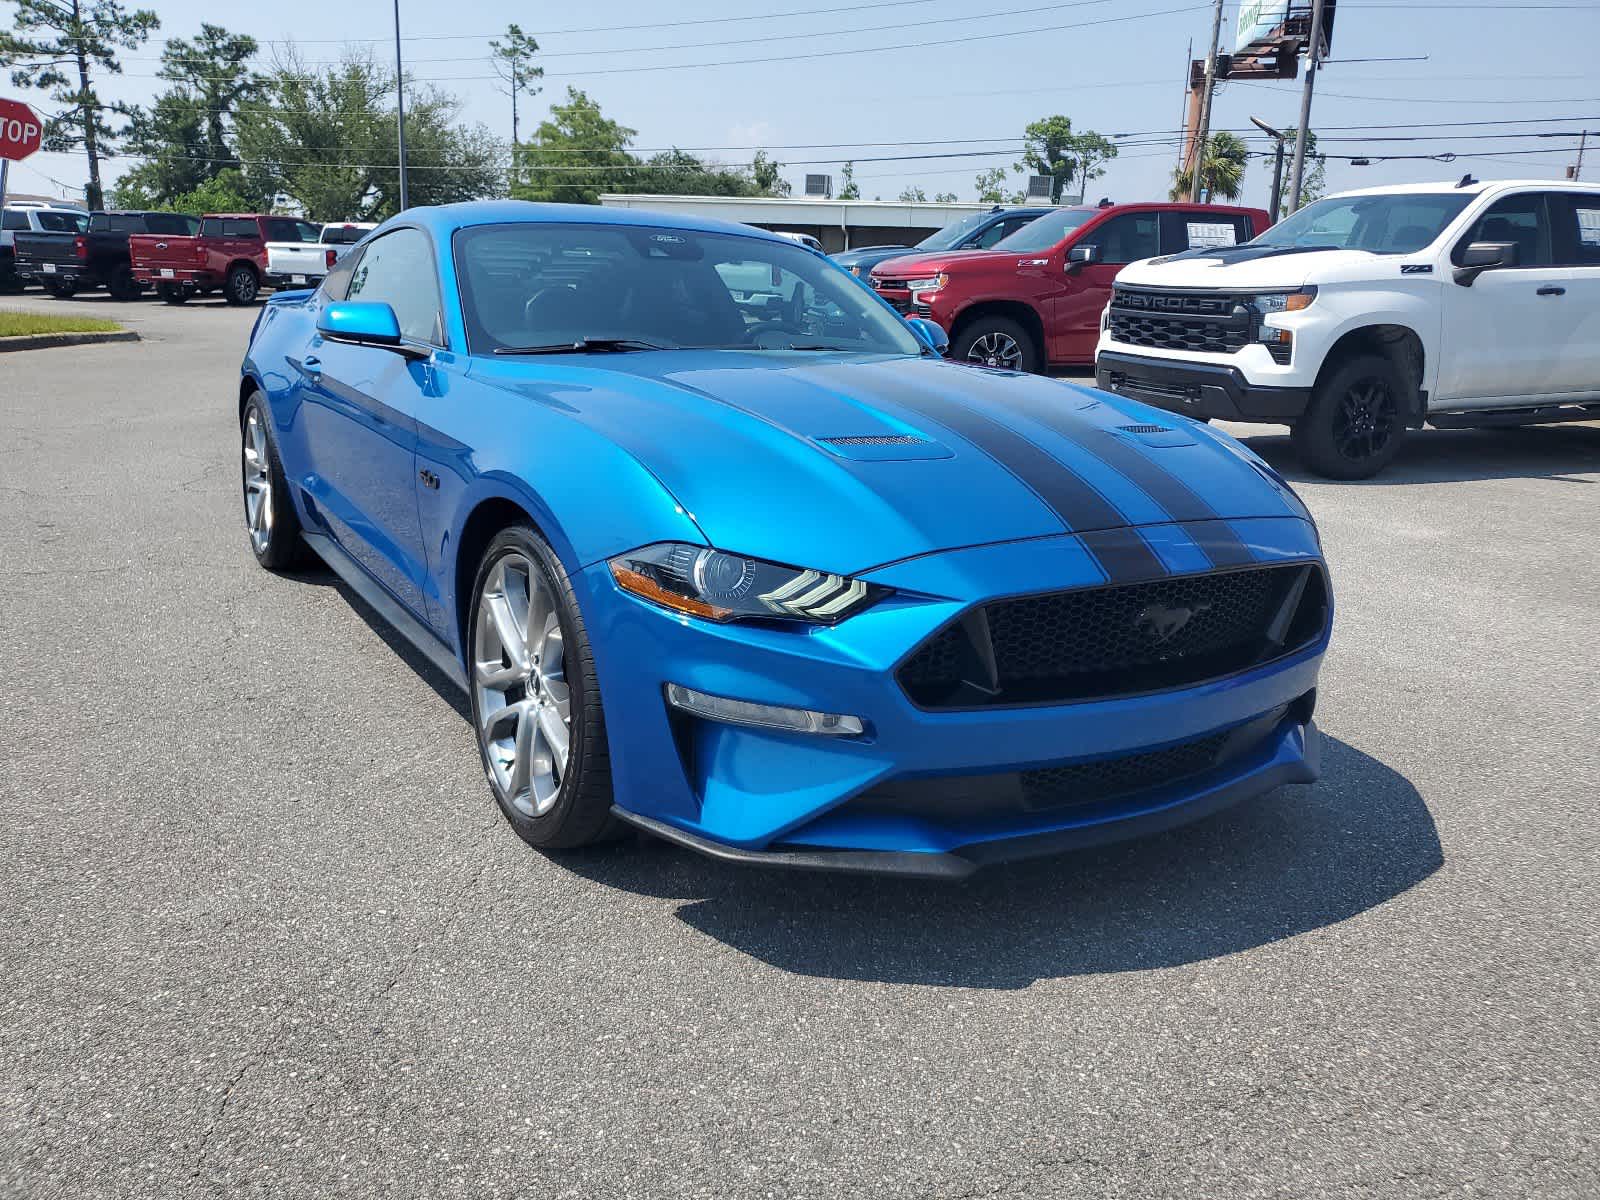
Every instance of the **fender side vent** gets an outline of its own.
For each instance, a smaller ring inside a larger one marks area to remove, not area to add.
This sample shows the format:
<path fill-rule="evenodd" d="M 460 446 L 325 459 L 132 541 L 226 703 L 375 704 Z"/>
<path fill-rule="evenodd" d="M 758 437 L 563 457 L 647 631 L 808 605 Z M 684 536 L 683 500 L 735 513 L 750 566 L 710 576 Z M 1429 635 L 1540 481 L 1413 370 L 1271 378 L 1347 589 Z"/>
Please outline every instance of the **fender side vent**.
<path fill-rule="evenodd" d="M 927 439 L 911 435 L 899 434 L 849 436 L 822 438 L 816 440 L 837 446 L 876 446 L 899 445 L 918 445 L 929 444 Z"/>

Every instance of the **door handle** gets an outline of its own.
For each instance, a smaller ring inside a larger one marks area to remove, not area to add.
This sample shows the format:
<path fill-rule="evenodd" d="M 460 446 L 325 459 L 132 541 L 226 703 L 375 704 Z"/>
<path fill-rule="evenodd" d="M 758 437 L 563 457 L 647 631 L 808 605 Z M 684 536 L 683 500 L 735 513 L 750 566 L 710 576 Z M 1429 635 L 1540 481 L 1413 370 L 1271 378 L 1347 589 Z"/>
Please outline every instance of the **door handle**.
<path fill-rule="evenodd" d="M 308 355 L 301 361 L 301 367 L 305 375 L 313 382 L 317 381 L 321 374 L 321 361 L 316 355 Z"/>
<path fill-rule="evenodd" d="M 1552 285 L 1546 285 L 1537 289 L 1537 295 L 1542 296 L 1561 296 L 1565 294 L 1566 288 Z"/>

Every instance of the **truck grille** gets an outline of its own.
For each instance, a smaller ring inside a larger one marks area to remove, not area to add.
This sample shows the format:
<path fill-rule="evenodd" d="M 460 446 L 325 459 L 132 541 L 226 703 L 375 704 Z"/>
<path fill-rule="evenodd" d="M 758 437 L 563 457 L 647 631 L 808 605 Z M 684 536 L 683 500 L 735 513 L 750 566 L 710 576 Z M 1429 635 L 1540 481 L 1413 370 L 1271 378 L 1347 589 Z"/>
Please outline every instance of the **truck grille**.
<path fill-rule="evenodd" d="M 1257 312 L 1238 297 L 1217 293 L 1166 292 L 1118 286 L 1113 289 L 1108 329 L 1114 341 L 1135 346 L 1182 351 L 1225 354 L 1238 352 L 1256 336 Z"/>
<path fill-rule="evenodd" d="M 1300 563 L 1214 572 L 1133 584 L 1081 589 L 991 602 L 951 623 L 916 650 L 899 668 L 898 680 L 910 699 L 924 709 L 962 709 L 1075 702 L 1193 686 L 1275 660 L 1304 648 L 1322 635 L 1328 620 L 1328 589 L 1320 564 Z"/>

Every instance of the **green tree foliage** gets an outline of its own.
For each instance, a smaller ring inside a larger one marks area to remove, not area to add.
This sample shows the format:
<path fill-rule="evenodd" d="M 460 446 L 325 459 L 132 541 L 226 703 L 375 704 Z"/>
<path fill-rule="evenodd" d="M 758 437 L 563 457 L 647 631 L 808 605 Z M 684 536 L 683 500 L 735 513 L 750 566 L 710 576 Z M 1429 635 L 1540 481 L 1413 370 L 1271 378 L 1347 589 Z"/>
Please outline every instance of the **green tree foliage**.
<path fill-rule="evenodd" d="M 569 85 L 565 104 L 552 104 L 548 118 L 539 125 L 533 143 L 516 146 L 512 195 L 527 200 L 596 204 L 601 193 L 641 190 L 637 187 L 638 160 L 626 150 L 637 132 L 605 117 L 598 104 L 580 90 Z"/>
<path fill-rule="evenodd" d="M 1023 157 L 1014 169 L 1052 177 L 1051 202 L 1059 202 L 1066 187 L 1075 180 L 1082 186 L 1104 174 L 1104 163 L 1117 157 L 1118 147 L 1104 136 L 1092 131 L 1074 132 L 1070 118 L 1056 114 L 1030 123 L 1025 129 Z"/>
<path fill-rule="evenodd" d="M 714 164 L 709 164 L 682 150 L 674 149 L 651 156 L 635 174 L 630 187 L 626 189 L 665 194 L 723 196 L 751 196 L 757 194 L 753 181 L 743 172 Z"/>
<path fill-rule="evenodd" d="M 898 197 L 899 201 L 907 203 L 913 203 L 926 202 L 927 198 L 925 193 L 921 187 L 913 185 L 905 188 Z"/>
<path fill-rule="evenodd" d="M 1210 200 L 1236 200 L 1241 194 L 1248 155 L 1245 143 L 1233 133 L 1223 131 L 1212 134 L 1208 140 L 1202 160 L 1201 173 L 1202 192 L 1208 194 Z M 1169 196 L 1175 200 L 1186 199 L 1190 193 L 1191 174 L 1189 170 L 1179 167 L 1174 170 Z"/>
<path fill-rule="evenodd" d="M 1326 156 L 1317 152 L 1317 140 L 1315 132 L 1308 132 L 1300 201 L 1301 207 L 1320 199 L 1326 194 Z M 1283 203 L 1287 206 L 1294 150 L 1298 137 L 1298 129 L 1288 131 L 1284 146 Z M 1269 182 L 1273 164 L 1270 154 L 1265 161 Z"/>
<path fill-rule="evenodd" d="M 145 160 L 124 175 L 117 193 L 145 193 L 162 205 L 229 170 L 237 173 L 240 165 L 232 130 L 240 106 L 263 98 L 269 80 L 248 65 L 258 50 L 252 37 L 233 34 L 218 25 L 203 24 L 197 40 L 169 39 L 163 51 L 160 76 L 174 83 L 147 109 L 135 109 L 126 143 L 129 150 Z"/>
<path fill-rule="evenodd" d="M 347 51 L 341 63 L 313 70 L 292 51 L 282 57 L 270 74 L 265 103 L 242 106 L 237 119 L 237 138 L 247 190 L 252 194 L 286 196 L 315 220 L 379 220 L 399 210 L 395 76 L 367 51 Z M 459 126 L 460 101 L 435 86 L 414 84 L 408 77 L 406 89 L 406 134 L 409 196 L 413 205 L 435 205 L 502 193 L 501 148 L 483 126 Z"/>
<path fill-rule="evenodd" d="M 489 40 L 491 65 L 506 85 L 505 89 L 512 102 L 512 141 L 514 147 L 520 139 L 519 96 L 535 96 L 542 88 L 535 82 L 543 77 L 543 67 L 536 64 L 535 57 L 539 50 L 539 44 L 532 36 L 525 34 L 518 24 L 512 23 L 508 26 L 504 40 L 494 39 Z"/>
<path fill-rule="evenodd" d="M 979 173 L 974 181 L 977 198 L 980 203 L 997 204 L 1005 203 L 1007 199 L 1005 187 L 1009 171 L 1002 167 L 996 167 Z"/>
<path fill-rule="evenodd" d="M 210 212 L 247 212 L 264 210 L 271 207 L 250 190 L 241 171 L 235 168 L 228 168 L 212 176 L 190 191 L 159 197 L 142 190 L 137 179 L 124 176 L 114 188 L 115 202 L 120 208 L 163 210 L 198 215 Z"/>
<path fill-rule="evenodd" d="M 94 84 L 95 73 L 121 74 L 118 49 L 136 49 L 160 26 L 154 11 L 129 10 L 116 0 L 16 0 L 11 31 L 0 31 L 0 68 L 9 68 L 14 86 L 42 90 L 64 110 L 46 120 L 44 135 L 45 148 L 57 151 L 84 150 L 88 168 L 87 202 L 91 208 L 103 207 L 100 160 L 113 155 L 127 130 L 126 124 L 112 125 L 108 116 L 131 117 L 131 107 L 118 103 L 102 104 Z"/>
<path fill-rule="evenodd" d="M 934 197 L 934 202 L 939 203 L 956 203 L 958 198 L 956 193 L 952 192 L 945 192 L 943 193 L 937 193 Z"/>
<path fill-rule="evenodd" d="M 782 164 L 772 160 L 764 150 L 758 150 L 753 158 L 750 169 L 752 179 L 759 195 L 773 197 L 788 197 L 791 193 L 791 184 L 781 177 Z"/>
<path fill-rule="evenodd" d="M 853 161 L 847 161 L 841 166 L 837 199 L 843 200 L 860 199 L 860 187 L 855 183 Z"/>

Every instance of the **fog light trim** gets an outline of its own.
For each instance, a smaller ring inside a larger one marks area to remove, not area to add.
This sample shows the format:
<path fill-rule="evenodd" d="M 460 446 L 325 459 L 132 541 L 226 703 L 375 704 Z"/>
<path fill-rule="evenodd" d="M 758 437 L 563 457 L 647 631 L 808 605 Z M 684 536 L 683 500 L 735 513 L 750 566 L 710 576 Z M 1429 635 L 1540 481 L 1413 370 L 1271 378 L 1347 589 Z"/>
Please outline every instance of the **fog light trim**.
<path fill-rule="evenodd" d="M 722 722 L 791 732 L 833 736 L 858 736 L 864 732 L 864 724 L 860 717 L 764 704 L 712 695 L 674 683 L 667 683 L 666 698 L 674 708 L 705 718 Z"/>

